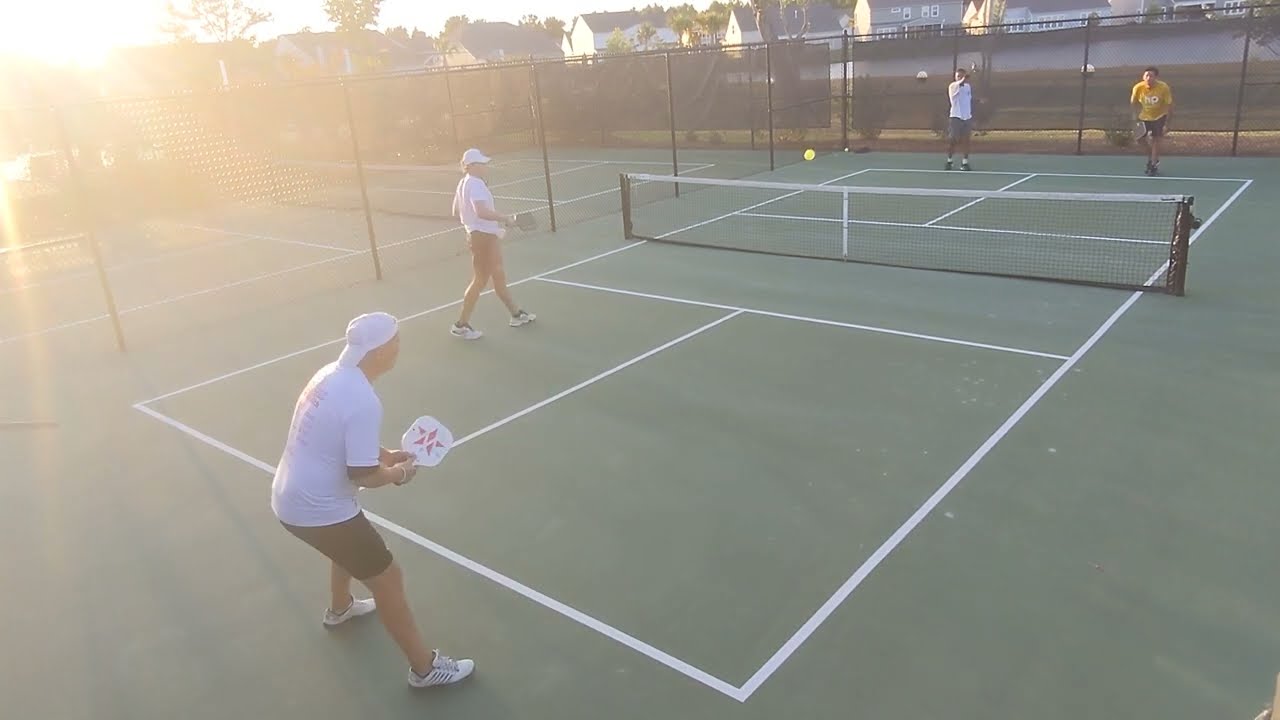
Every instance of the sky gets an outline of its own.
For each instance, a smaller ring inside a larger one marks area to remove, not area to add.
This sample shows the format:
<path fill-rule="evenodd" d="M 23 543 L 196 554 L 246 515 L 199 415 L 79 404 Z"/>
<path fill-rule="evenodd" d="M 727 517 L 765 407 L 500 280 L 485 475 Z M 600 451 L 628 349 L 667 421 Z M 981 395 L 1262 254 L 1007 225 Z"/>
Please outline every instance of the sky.
<path fill-rule="evenodd" d="M 165 0 L 13 0 L 6 2 L 5 21 L 0 24 L 0 50 L 60 63 L 71 62 L 90 64 L 100 60 L 111 47 L 153 44 L 167 41 L 155 28 L 165 20 Z M 648 0 L 449 0 L 383 0 L 378 29 L 402 25 L 412 30 L 415 26 L 432 36 L 439 32 L 448 16 L 463 14 L 474 20 L 515 22 L 527 12 L 568 21 L 578 14 L 601 11 L 624 10 L 649 4 Z M 323 10 L 323 0 L 245 0 L 250 6 L 274 14 L 274 22 L 254 29 L 260 41 L 310 26 L 315 32 L 333 29 Z M 692 2 L 700 9 L 708 5 L 708 0 Z"/>

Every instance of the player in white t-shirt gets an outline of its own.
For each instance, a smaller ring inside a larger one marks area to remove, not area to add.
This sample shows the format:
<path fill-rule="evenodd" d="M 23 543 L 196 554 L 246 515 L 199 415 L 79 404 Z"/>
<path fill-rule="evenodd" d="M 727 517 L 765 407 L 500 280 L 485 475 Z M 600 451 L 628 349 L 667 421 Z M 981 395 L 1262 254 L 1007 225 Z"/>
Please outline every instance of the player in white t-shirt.
<path fill-rule="evenodd" d="M 952 170 L 954 152 L 958 144 L 963 154 L 961 166 L 962 170 L 970 170 L 969 158 L 973 116 L 972 111 L 973 94 L 967 71 L 959 67 L 955 73 L 955 80 L 947 86 L 950 107 L 948 125 L 948 147 L 945 169 Z"/>
<path fill-rule="evenodd" d="M 484 334 L 470 326 L 470 318 L 480 295 L 489 280 L 493 281 L 495 293 L 511 313 L 510 326 L 518 327 L 534 321 L 537 317 L 521 309 L 512 298 L 507 285 L 499 241 L 506 229 L 515 223 L 514 217 L 497 214 L 494 198 L 485 181 L 490 159 L 477 149 L 471 148 L 464 153 L 461 163 L 464 174 L 456 189 L 452 207 L 452 215 L 459 219 L 466 230 L 473 261 L 473 276 L 465 292 L 459 318 L 451 328 L 451 335 L 469 340 L 478 339 Z"/>
<path fill-rule="evenodd" d="M 405 594 L 402 572 L 375 528 L 363 513 L 357 496 L 359 489 L 403 485 L 413 478 L 417 469 L 409 452 L 388 450 L 379 444 L 383 406 L 371 383 L 394 367 L 399 353 L 398 321 L 386 313 L 371 313 L 354 318 L 347 327 L 345 347 L 336 362 L 329 363 L 316 372 L 298 398 L 282 456 L 272 482 L 271 508 L 284 528 L 331 560 L 331 603 L 322 620 L 329 627 L 378 610 L 381 622 L 410 662 L 409 683 L 416 688 L 453 683 L 469 676 L 475 667 L 472 660 L 455 660 L 428 649 L 419 634 Z M 369 588 L 374 598 L 358 600 L 349 592 L 353 577 Z"/>

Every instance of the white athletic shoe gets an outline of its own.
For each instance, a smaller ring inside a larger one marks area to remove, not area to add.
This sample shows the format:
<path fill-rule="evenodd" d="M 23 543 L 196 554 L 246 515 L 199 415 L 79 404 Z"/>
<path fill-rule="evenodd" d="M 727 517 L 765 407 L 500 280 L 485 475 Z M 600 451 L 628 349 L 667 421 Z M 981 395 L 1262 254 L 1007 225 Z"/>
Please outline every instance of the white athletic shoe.
<path fill-rule="evenodd" d="M 424 676 L 420 676 L 411 668 L 408 673 L 408 682 L 412 687 L 421 688 L 450 684 L 458 682 L 466 678 L 473 672 L 475 665 L 471 659 L 456 660 L 440 654 L 437 649 L 432 665 L 432 670 Z"/>
<path fill-rule="evenodd" d="M 473 340 L 481 338 L 483 333 L 469 326 L 460 326 L 455 323 L 451 327 L 450 332 L 453 336 L 468 340 Z"/>
<path fill-rule="evenodd" d="M 532 322 L 536 319 L 536 315 L 520 310 L 517 314 L 511 317 L 509 324 L 512 327 L 518 327 Z"/>
<path fill-rule="evenodd" d="M 336 613 L 331 609 L 326 609 L 323 619 L 324 626 L 334 627 L 354 618 L 369 614 L 376 610 L 375 600 L 371 598 L 359 600 L 353 598 L 351 605 L 341 613 Z"/>

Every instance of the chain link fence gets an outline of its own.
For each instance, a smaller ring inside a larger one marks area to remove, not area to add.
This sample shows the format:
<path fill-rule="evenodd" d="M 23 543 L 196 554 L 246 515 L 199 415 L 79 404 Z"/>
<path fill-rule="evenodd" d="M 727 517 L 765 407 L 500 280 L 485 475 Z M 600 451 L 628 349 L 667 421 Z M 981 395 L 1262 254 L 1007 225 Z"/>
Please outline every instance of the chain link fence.
<path fill-rule="evenodd" d="M 530 213 L 547 232 L 615 215 L 620 211 L 619 173 L 743 179 L 803 161 L 806 150 L 829 153 L 863 149 L 937 151 L 946 135 L 947 87 L 957 66 L 973 72 L 976 135 L 983 152 L 1098 154 L 1135 152 L 1130 91 L 1147 65 L 1157 65 L 1175 93 L 1170 154 L 1280 155 L 1280 5 L 1059 21 L 1052 27 L 999 26 L 919 31 L 903 36 L 805 38 L 764 44 L 639 52 L 224 87 L 151 97 L 103 98 L 53 107 L 0 109 L 0 151 L 6 160 L 0 291 L 17 298 L 0 317 L 0 343 L 97 322 L 113 329 L 117 346 L 146 327 L 160 332 L 251 314 L 263 307 L 419 269 L 466 252 L 465 239 L 450 211 L 463 150 L 475 146 L 494 158 L 488 180 L 502 213 Z M 692 184 L 663 184 L 663 192 L 697 192 Z"/>

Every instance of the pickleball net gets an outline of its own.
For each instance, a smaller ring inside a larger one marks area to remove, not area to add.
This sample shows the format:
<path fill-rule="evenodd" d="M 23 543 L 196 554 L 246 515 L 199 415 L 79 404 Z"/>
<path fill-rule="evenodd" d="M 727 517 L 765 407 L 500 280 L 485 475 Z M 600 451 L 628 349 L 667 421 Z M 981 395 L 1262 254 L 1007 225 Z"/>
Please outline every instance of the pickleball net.
<path fill-rule="evenodd" d="M 1182 195 L 1103 194 L 905 188 L 804 184 L 627 173 L 619 176 L 626 238 L 719 249 L 1027 279 L 1045 280 L 1183 295 L 1191 230 L 1199 224 L 1192 214 L 1193 197 Z"/>

